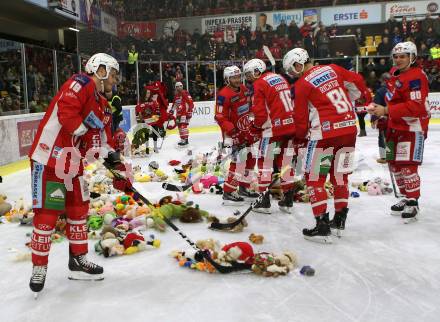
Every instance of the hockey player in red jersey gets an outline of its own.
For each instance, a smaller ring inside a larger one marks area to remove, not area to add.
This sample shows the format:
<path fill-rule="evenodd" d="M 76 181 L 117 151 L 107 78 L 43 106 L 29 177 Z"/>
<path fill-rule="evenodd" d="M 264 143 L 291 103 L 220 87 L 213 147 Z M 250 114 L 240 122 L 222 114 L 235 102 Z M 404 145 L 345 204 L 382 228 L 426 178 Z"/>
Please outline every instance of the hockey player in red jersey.
<path fill-rule="evenodd" d="M 154 152 L 158 153 L 157 141 L 158 137 L 162 137 L 164 134 L 163 124 L 167 117 L 166 109 L 161 109 L 156 95 L 154 95 L 155 91 L 155 86 L 152 85 L 144 87 L 146 91 L 145 96 L 145 102 L 138 104 L 135 109 L 138 122 L 146 126 L 137 130 L 133 138 L 133 145 L 135 149 L 138 149 L 140 145 L 146 143 L 147 146 L 145 152 L 148 156 L 149 152 L 150 154 L 149 141 L 150 136 L 153 140 Z"/>
<path fill-rule="evenodd" d="M 264 192 L 270 184 L 272 180 L 273 167 L 274 161 L 283 174 L 281 177 L 281 187 L 284 195 L 283 199 L 279 203 L 280 209 L 286 212 L 290 212 L 290 209 L 293 205 L 293 165 L 294 151 L 293 140 L 295 132 L 295 128 L 292 102 L 291 97 L 290 87 L 286 80 L 280 75 L 266 71 L 266 65 L 261 59 L 252 59 L 245 64 L 244 69 L 244 73 L 247 80 L 253 84 L 253 91 L 252 106 L 251 110 L 254 115 L 254 122 L 251 131 L 261 136 L 258 160 L 258 184 L 259 192 Z M 269 214 L 271 206 L 269 194 L 266 194 L 261 203 L 254 207 L 253 211 Z"/>
<path fill-rule="evenodd" d="M 223 205 L 240 205 L 247 199 L 253 199 L 258 197 L 258 193 L 253 192 L 249 190 L 250 185 L 253 175 L 256 161 L 249 148 L 258 138 L 254 136 L 250 132 L 253 116 L 250 110 L 250 99 L 251 94 L 248 88 L 241 83 L 241 70 L 236 66 L 229 66 L 224 69 L 223 75 L 226 86 L 218 92 L 216 106 L 215 118 L 221 129 L 223 137 L 224 146 L 231 146 L 234 152 L 226 180 L 224 184 Z"/>
<path fill-rule="evenodd" d="M 181 141 L 177 144 L 181 147 L 184 147 L 188 145 L 189 130 L 188 129 L 189 123 L 192 116 L 194 104 L 192 98 L 188 92 L 183 89 L 183 84 L 180 82 L 176 82 L 175 86 L 176 94 L 174 98 L 173 103 L 172 110 L 176 109 L 176 120 L 179 131 Z"/>
<path fill-rule="evenodd" d="M 67 216 L 66 234 L 69 240 L 69 279 L 78 279 L 99 280 L 103 279 L 103 268 L 87 260 L 86 256 L 88 249 L 86 220 L 89 208 L 89 192 L 83 176 L 83 158 L 93 159 L 98 155 L 104 157 L 108 165 L 124 172 L 125 168 L 120 159 L 118 152 L 113 150 L 111 127 L 112 111 L 106 99 L 103 95 L 105 91 L 110 91 L 117 81 L 119 66 L 116 60 L 109 55 L 100 53 L 92 56 L 86 64 L 85 74 L 76 74 L 65 82 L 50 104 L 38 128 L 29 156 L 31 161 L 33 210 L 35 214 L 33 222 L 34 228 L 31 242 L 33 269 L 30 285 L 32 291 L 39 292 L 43 289 L 47 270 L 48 258 L 51 242 L 51 235 L 54 230 L 58 216 L 64 212 Z M 124 180 L 115 180 L 114 187 L 124 191 L 130 183 Z"/>
<path fill-rule="evenodd" d="M 307 239 L 331 243 L 331 228 L 335 228 L 339 234 L 345 227 L 349 194 L 348 185 L 348 176 L 352 170 L 357 131 L 356 122 L 356 116 L 351 102 L 363 96 L 367 105 L 371 102 L 371 97 L 361 76 L 334 64 L 313 66 L 306 51 L 301 48 L 295 48 L 287 53 L 283 60 L 283 67 L 287 73 L 300 77 L 293 87 L 295 114 L 296 136 L 299 140 L 308 140 L 304 164 L 305 168 L 306 181 L 310 197 L 311 206 L 316 220 L 316 227 L 312 229 L 303 229 L 303 235 Z M 329 215 L 327 211 L 327 194 L 324 186 L 328 174 L 330 174 L 330 180 L 334 187 L 334 194 L 335 214 L 333 220 L 329 222 Z"/>
<path fill-rule="evenodd" d="M 385 96 L 387 105 L 372 104 L 369 108 L 369 113 L 376 116 L 388 116 L 386 140 L 386 158 L 395 177 L 397 185 L 404 198 L 399 202 L 391 207 L 391 214 L 400 215 L 407 223 L 416 219 L 419 212 L 418 200 L 420 196 L 420 179 L 417 168 L 422 164 L 424 148 L 424 141 L 427 136 L 430 113 L 427 97 L 429 89 L 427 77 L 421 68 L 416 67 L 417 49 L 414 43 L 410 42 L 397 43 L 391 52 L 395 66 L 390 70 L 391 78 L 387 84 L 387 92 Z"/>

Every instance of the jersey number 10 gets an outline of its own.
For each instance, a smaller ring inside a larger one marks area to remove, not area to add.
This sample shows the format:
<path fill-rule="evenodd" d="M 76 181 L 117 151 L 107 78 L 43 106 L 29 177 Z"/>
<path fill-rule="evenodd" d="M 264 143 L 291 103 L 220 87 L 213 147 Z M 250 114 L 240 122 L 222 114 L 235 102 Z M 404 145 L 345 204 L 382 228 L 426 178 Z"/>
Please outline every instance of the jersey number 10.
<path fill-rule="evenodd" d="M 329 99 L 333 105 L 335 107 L 338 114 L 342 114 L 346 113 L 353 108 L 342 88 L 337 88 L 335 89 L 330 91 L 326 94 Z"/>
<path fill-rule="evenodd" d="M 284 91 L 280 91 L 279 94 L 281 101 L 282 101 L 286 112 L 293 112 L 293 105 L 291 97 L 291 94 L 289 90 L 282 90 Z"/>

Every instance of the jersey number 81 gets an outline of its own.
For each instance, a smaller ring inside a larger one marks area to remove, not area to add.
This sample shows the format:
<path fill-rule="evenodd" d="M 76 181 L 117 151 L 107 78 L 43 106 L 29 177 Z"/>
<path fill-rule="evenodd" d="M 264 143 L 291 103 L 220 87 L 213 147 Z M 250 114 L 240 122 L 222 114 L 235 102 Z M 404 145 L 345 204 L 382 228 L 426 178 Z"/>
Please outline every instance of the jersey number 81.
<path fill-rule="evenodd" d="M 347 98 L 346 94 L 345 93 L 342 88 L 337 88 L 335 89 L 330 91 L 326 94 L 329 99 L 333 105 L 335 107 L 338 114 L 342 114 L 347 113 L 350 109 L 351 111 L 351 104 Z"/>

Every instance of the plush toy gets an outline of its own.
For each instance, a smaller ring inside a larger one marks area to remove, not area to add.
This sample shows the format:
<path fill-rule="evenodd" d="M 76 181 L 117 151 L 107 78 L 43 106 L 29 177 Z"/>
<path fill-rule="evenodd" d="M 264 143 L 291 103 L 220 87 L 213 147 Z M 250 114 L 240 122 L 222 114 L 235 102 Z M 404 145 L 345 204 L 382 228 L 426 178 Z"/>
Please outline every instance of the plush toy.
<path fill-rule="evenodd" d="M 147 249 L 147 245 L 157 248 L 160 247 L 160 241 L 155 239 L 154 235 L 150 235 L 150 239 L 149 241 L 145 241 L 145 239 L 142 235 L 134 233 L 128 233 L 123 242 L 124 247 L 125 249 L 124 254 L 129 255 Z"/>
<path fill-rule="evenodd" d="M 369 195 L 382 195 L 382 191 L 380 185 L 373 181 L 369 181 L 371 182 L 368 182 L 366 188 L 367 186 L 367 191 Z"/>
<path fill-rule="evenodd" d="M 235 242 L 233 243 L 227 244 L 223 246 L 217 257 L 218 260 L 227 262 L 236 261 L 244 262 L 248 264 L 252 264 L 254 257 L 254 252 L 252 247 L 249 243 L 245 242 Z"/>
<path fill-rule="evenodd" d="M 286 252 L 278 256 L 271 253 L 262 252 L 255 255 L 254 260 L 252 267 L 253 272 L 259 275 L 267 277 L 277 277 L 280 275 L 286 275 L 291 270 L 297 266 L 297 258 L 295 254 L 291 252 Z"/>
<path fill-rule="evenodd" d="M 248 237 L 250 241 L 255 244 L 262 244 L 264 239 L 264 236 L 263 235 L 259 235 L 252 233 Z"/>
<path fill-rule="evenodd" d="M 135 175 L 134 173 L 134 178 L 135 182 L 151 182 L 152 180 L 151 176 L 147 174 L 143 173 L 136 173 Z"/>
<path fill-rule="evenodd" d="M 213 252 L 217 252 L 221 250 L 220 244 L 219 242 L 211 238 L 207 238 L 209 239 L 196 240 L 196 245 L 199 249 L 204 250 L 209 250 Z"/>
<path fill-rule="evenodd" d="M 167 163 L 171 166 L 176 166 L 180 164 L 181 162 L 177 160 L 171 160 Z"/>
<path fill-rule="evenodd" d="M 98 230 L 102 227 L 103 223 L 103 217 L 99 215 L 91 215 L 93 216 L 89 216 L 87 220 L 87 225 L 89 230 Z"/>
<path fill-rule="evenodd" d="M 32 209 L 31 205 L 25 202 L 23 198 L 19 198 L 21 199 L 17 200 L 11 210 L 4 215 L 7 221 L 12 222 L 19 222 L 22 224 L 28 224 L 32 223 L 33 218 L 34 214 L 32 211 Z"/>
<path fill-rule="evenodd" d="M 0 195 L 0 217 L 3 216 L 12 209 L 12 205 L 10 203 L 6 202 L 7 197 L 4 195 Z"/>

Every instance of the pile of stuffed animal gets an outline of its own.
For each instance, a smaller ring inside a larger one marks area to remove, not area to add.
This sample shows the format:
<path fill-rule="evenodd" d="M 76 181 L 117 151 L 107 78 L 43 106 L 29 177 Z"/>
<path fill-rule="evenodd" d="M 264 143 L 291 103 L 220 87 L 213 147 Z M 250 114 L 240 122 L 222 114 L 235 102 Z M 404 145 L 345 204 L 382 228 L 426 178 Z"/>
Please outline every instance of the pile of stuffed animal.
<path fill-rule="evenodd" d="M 266 277 L 276 277 L 282 275 L 286 275 L 292 270 L 298 266 L 298 261 L 296 255 L 292 252 L 288 251 L 277 255 L 267 252 L 255 252 L 251 244 L 247 242 L 234 242 L 221 246 L 219 242 L 212 239 L 198 240 L 195 245 L 201 250 L 209 253 L 211 258 L 217 263 L 223 266 L 230 266 L 234 262 L 247 264 L 250 270 L 256 274 Z M 171 256 L 177 260 L 179 266 L 201 271 L 213 273 L 217 270 L 205 259 L 194 256 L 188 256 L 185 252 L 179 251 L 172 251 Z M 254 234 L 250 236 L 251 243 L 253 238 L 257 237 L 258 242 L 262 241 L 262 236 Z"/>
<path fill-rule="evenodd" d="M 358 189 L 362 192 L 367 192 L 369 196 L 370 195 L 375 196 L 380 195 L 384 195 L 389 194 L 393 192 L 393 188 L 390 185 L 390 183 L 383 179 L 379 177 L 377 177 L 372 180 L 368 180 L 363 182 L 354 182 L 352 183 L 352 187 L 354 187 Z"/>
<path fill-rule="evenodd" d="M 0 222 L 6 222 L 19 223 L 24 225 L 31 224 L 34 216 L 32 209 L 32 207 L 29 203 L 25 202 L 23 198 L 21 198 L 15 202 L 13 206 L 7 201 L 7 197 L 4 195 L 0 195 Z"/>

